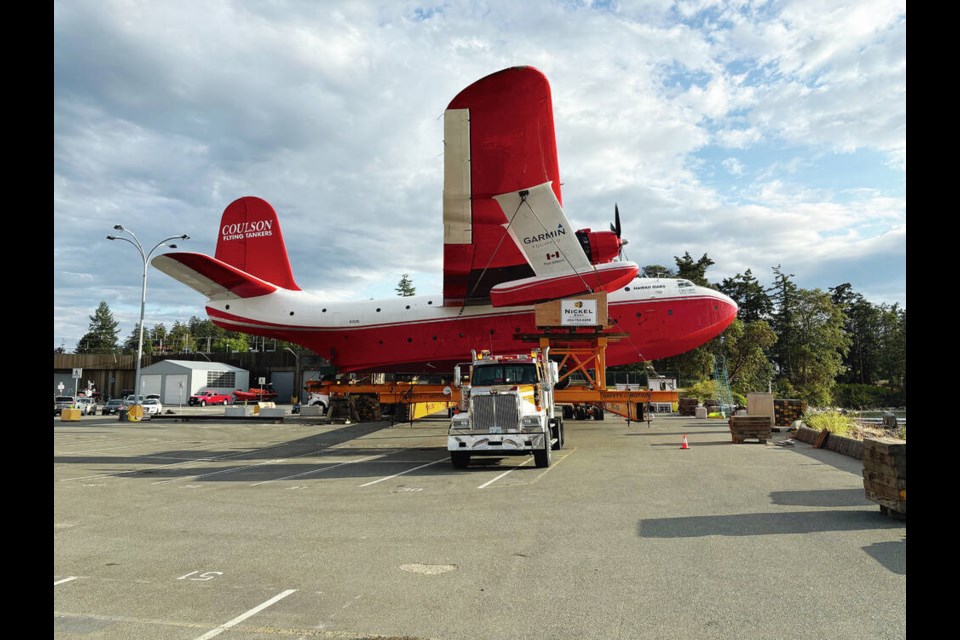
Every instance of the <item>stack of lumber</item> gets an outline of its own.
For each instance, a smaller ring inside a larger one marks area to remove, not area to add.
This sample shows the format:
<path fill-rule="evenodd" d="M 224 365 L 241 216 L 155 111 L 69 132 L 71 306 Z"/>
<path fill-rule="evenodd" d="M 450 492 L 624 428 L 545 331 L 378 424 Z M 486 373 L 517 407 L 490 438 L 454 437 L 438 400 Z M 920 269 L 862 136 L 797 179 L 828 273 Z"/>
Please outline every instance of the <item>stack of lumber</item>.
<path fill-rule="evenodd" d="M 879 504 L 881 512 L 897 519 L 906 519 L 906 442 L 895 438 L 866 438 L 863 442 L 863 473 L 865 494 L 867 499 Z"/>
<path fill-rule="evenodd" d="M 680 416 L 694 416 L 696 407 L 697 407 L 699 402 L 697 398 L 680 398 L 678 402 L 678 412 Z"/>
<path fill-rule="evenodd" d="M 753 439 L 756 438 L 761 444 L 765 444 L 767 440 L 771 435 L 771 426 L 769 416 L 732 416 L 728 422 L 733 443 L 742 443 L 747 438 Z"/>
<path fill-rule="evenodd" d="M 774 424 L 777 426 L 791 426 L 793 422 L 801 419 L 806 409 L 806 401 L 798 399 L 774 399 Z"/>

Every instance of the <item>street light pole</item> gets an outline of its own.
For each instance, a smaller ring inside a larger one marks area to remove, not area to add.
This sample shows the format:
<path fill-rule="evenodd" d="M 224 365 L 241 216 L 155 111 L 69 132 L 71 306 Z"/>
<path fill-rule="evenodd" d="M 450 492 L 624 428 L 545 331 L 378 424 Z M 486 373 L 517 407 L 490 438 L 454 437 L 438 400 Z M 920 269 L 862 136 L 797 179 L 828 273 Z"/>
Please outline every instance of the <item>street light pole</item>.
<path fill-rule="evenodd" d="M 143 265 L 140 312 L 138 346 L 135 378 L 134 405 L 142 405 L 141 371 L 146 293 L 148 268 L 150 259 L 158 248 L 162 246 L 167 246 L 171 248 L 176 248 L 176 244 L 166 245 L 171 240 L 188 240 L 189 236 L 185 234 L 166 238 L 155 245 L 149 252 L 145 252 L 143 246 L 133 231 L 118 224 L 113 227 L 117 231 L 128 234 L 134 239 L 111 235 L 105 236 L 109 240 L 122 240 L 135 246 L 141 257 Z"/>

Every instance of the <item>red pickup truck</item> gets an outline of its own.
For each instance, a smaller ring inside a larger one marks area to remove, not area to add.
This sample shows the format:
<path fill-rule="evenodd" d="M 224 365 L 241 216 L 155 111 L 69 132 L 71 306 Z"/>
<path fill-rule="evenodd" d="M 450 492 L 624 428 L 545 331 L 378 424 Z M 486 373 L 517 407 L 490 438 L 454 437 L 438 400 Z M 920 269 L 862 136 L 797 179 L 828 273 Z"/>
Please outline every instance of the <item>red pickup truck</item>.
<path fill-rule="evenodd" d="M 224 394 L 209 390 L 202 390 L 191 396 L 188 400 L 188 404 L 192 406 L 194 405 L 205 406 L 209 404 L 213 405 L 218 404 L 226 405 L 232 403 L 232 396 L 228 394 Z"/>

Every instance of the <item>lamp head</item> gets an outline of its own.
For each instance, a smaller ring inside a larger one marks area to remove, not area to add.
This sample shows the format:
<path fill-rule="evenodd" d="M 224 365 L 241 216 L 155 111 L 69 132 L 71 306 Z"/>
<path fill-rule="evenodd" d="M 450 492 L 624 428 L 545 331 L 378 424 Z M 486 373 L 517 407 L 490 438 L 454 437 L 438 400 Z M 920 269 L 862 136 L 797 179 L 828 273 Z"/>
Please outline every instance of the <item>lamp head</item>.
<path fill-rule="evenodd" d="M 114 229 L 118 231 L 123 231 L 124 229 L 122 225 L 117 224 L 117 225 L 114 226 Z"/>

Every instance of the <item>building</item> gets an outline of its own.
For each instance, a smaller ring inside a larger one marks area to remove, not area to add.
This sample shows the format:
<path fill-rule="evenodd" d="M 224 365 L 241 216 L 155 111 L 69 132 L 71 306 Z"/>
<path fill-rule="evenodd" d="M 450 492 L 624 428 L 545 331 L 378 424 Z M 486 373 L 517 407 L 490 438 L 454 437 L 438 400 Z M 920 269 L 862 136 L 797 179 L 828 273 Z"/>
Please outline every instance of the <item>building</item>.
<path fill-rule="evenodd" d="M 249 371 L 228 364 L 217 362 L 178 360 L 164 360 L 141 369 L 142 391 L 145 395 L 155 393 L 160 395 L 161 403 L 167 405 L 187 404 L 189 397 L 199 390 L 208 389 L 224 394 L 232 394 L 234 390 L 249 388 Z"/>

